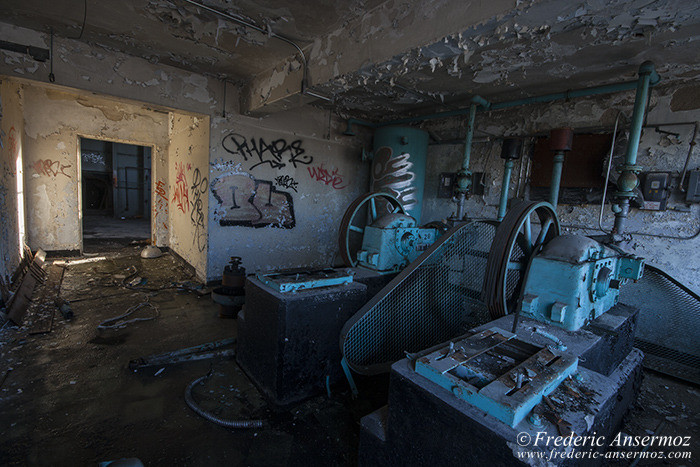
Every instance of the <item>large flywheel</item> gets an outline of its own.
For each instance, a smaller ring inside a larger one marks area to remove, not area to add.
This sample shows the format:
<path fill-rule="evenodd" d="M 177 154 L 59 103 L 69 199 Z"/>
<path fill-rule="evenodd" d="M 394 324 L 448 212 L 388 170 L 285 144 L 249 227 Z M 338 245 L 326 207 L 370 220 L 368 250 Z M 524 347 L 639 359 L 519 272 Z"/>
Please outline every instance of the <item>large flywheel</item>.
<path fill-rule="evenodd" d="M 488 256 L 486 273 L 482 293 L 482 297 L 488 308 L 492 318 L 496 319 L 514 311 L 519 297 L 528 264 L 533 256 L 549 241 L 560 234 L 560 227 L 556 212 L 550 203 L 519 200 L 513 204 L 498 227 Z"/>
<path fill-rule="evenodd" d="M 394 196 L 385 192 L 371 192 L 357 198 L 347 209 L 341 221 L 339 233 L 339 251 L 345 265 L 349 267 L 355 267 L 358 262 L 356 255 L 361 246 L 365 227 L 372 224 L 379 218 L 385 215 L 395 213 L 407 214 L 400 201 Z"/>

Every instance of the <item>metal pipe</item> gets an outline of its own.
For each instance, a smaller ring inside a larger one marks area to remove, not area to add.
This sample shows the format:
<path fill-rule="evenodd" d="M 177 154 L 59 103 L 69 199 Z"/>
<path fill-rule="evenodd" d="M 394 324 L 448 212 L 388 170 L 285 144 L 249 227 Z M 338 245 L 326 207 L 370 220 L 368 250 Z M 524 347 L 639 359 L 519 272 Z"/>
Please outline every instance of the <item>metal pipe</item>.
<path fill-rule="evenodd" d="M 629 139 L 626 153 L 625 164 L 632 165 L 636 164 L 637 155 L 644 119 L 652 74 L 656 74 L 653 63 L 648 61 L 640 66 L 636 93 Z"/>
<path fill-rule="evenodd" d="M 689 147 L 687 156 L 684 165 L 681 175 L 679 183 L 679 188 L 681 192 L 686 192 L 687 190 L 683 188 L 683 185 L 687 171 L 687 167 L 688 167 L 691 156 L 692 156 L 693 148 L 695 145 L 695 141 L 697 134 L 698 126 L 698 122 L 695 122 L 693 131 L 691 139 L 689 143 Z"/>
<path fill-rule="evenodd" d="M 615 144 L 619 119 L 623 112 L 619 112 L 616 118 L 613 134 L 609 156 L 608 166 L 607 168 L 605 181 L 604 188 L 599 215 L 598 224 L 601 231 L 608 233 L 603 229 L 602 225 L 602 221 L 604 208 L 607 192 L 607 190 L 612 162 Z"/>
<path fill-rule="evenodd" d="M 506 212 L 509 190 L 510 180 L 514 163 L 513 159 L 507 159 L 505 162 L 503 179 L 501 189 L 499 205 L 497 219 L 499 222 L 503 220 Z"/>
<path fill-rule="evenodd" d="M 366 121 L 353 118 L 349 118 L 346 123 L 346 129 L 343 134 L 350 136 L 356 135 L 352 129 L 353 124 L 367 127 L 371 128 L 376 129 L 379 125 Z"/>
<path fill-rule="evenodd" d="M 474 132 L 475 119 L 477 108 L 477 104 L 473 102 L 470 106 L 469 110 L 469 114 L 467 122 L 467 131 L 465 139 L 464 156 L 463 158 L 462 169 L 468 172 L 470 163 L 472 141 Z"/>
<path fill-rule="evenodd" d="M 549 201 L 555 209 L 557 206 L 558 198 L 559 194 L 563 165 L 565 157 L 564 151 L 559 151 L 554 154 L 553 163 L 550 191 Z"/>
<path fill-rule="evenodd" d="M 582 97 L 586 97 L 632 90 L 637 87 L 638 80 L 635 81 L 597 86 L 575 90 L 549 94 L 527 98 L 497 103 L 491 103 L 479 96 L 472 97 L 472 103 L 477 103 L 485 110 L 497 110 L 537 103 L 543 103 Z M 447 111 L 395 120 L 378 124 L 377 126 L 383 126 L 412 123 L 428 120 L 446 118 L 456 116 L 467 115 L 470 109 L 457 109 L 455 110 Z M 658 74 L 651 75 L 650 85 L 653 86 L 657 84 L 659 80 Z"/>
<path fill-rule="evenodd" d="M 208 6 L 202 3 L 191 0 L 181 0 L 185 2 L 220 16 L 241 25 L 252 29 L 273 38 L 277 39 L 290 45 L 296 49 L 302 61 L 302 72 L 301 93 L 329 101 L 332 99 L 313 93 L 307 92 L 308 78 L 308 63 L 306 57 L 302 48 L 291 39 L 285 36 L 263 28 L 242 18 L 238 17 Z"/>
<path fill-rule="evenodd" d="M 565 100 L 582 97 L 587 97 L 620 92 L 632 90 L 637 88 L 639 80 L 629 82 L 617 83 L 586 88 L 509 101 L 494 104 L 479 96 L 473 96 L 472 103 L 478 104 L 485 110 L 500 110 L 508 108 L 538 103 L 545 103 L 560 100 Z M 377 124 L 374 127 L 414 123 L 427 120 L 447 118 L 457 116 L 468 115 L 471 109 L 458 109 L 425 115 L 394 120 Z M 654 71 L 650 76 L 649 85 L 654 87 L 660 80 L 659 75 Z"/>
<path fill-rule="evenodd" d="M 499 110 L 519 106 L 540 103 L 552 102 L 558 100 L 569 100 L 575 98 L 620 92 L 636 89 L 637 84 L 637 80 L 634 81 L 598 86 L 563 92 L 549 94 L 499 103 L 491 104 L 490 110 Z"/>
<path fill-rule="evenodd" d="M 627 216 L 629 212 L 629 206 L 630 198 L 634 196 L 633 191 L 638 185 L 639 181 L 637 175 L 641 168 L 636 165 L 637 155 L 646 109 L 650 86 L 657 83 L 660 79 L 654 68 L 654 63 L 646 61 L 639 66 L 639 77 L 637 81 L 635 100 L 628 144 L 625 159 L 625 163 L 620 169 L 620 176 L 618 180 L 618 190 L 615 194 L 620 200 L 614 209 L 616 215 L 613 232 L 617 234 L 623 234 Z"/>

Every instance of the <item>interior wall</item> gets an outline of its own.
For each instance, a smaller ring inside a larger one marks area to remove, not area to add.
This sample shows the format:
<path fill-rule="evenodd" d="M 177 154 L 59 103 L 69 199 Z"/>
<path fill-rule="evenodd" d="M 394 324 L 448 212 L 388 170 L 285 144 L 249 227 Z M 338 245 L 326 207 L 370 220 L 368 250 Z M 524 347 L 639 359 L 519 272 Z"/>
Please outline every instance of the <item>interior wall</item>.
<path fill-rule="evenodd" d="M 195 165 L 208 176 L 209 190 L 204 202 L 208 202 L 206 263 L 198 255 L 189 256 L 194 239 L 188 234 L 178 235 L 166 230 L 166 220 L 176 207 L 172 202 L 176 185 L 174 166 L 168 167 L 166 154 L 154 154 L 154 205 L 153 226 L 160 226 L 156 233 L 156 242 L 159 246 L 174 240 L 174 251 L 201 267 L 206 264 L 206 279 L 219 279 L 230 256 L 243 256 L 243 265 L 251 271 L 308 266 L 330 266 L 337 249 L 337 229 L 345 209 L 358 196 L 367 191 L 369 164 L 360 162 L 361 142 L 356 138 L 342 136 L 342 122 L 326 111 L 307 106 L 259 119 L 242 116 L 238 110 L 239 96 L 236 86 L 230 84 L 224 94 L 224 83 L 216 79 L 63 38 L 57 36 L 54 43 L 55 54 L 54 69 L 57 84 L 92 92 L 141 101 L 210 116 L 208 171 L 196 161 L 186 179 L 190 184 Z M 226 196 L 219 202 L 212 187 L 215 183 L 219 188 L 240 182 L 244 192 L 256 180 L 263 182 L 262 187 L 271 186 L 279 195 L 274 200 L 291 199 L 294 207 L 294 228 L 252 227 L 249 215 L 222 226 Z M 48 64 L 35 62 L 23 54 L 0 50 L 0 73 L 47 82 Z M 41 47 L 48 47 L 48 35 L 16 26 L 0 23 L 0 34 L 14 42 Z M 235 133 L 244 138 L 251 148 L 256 144 L 278 144 L 280 149 L 259 151 L 263 159 L 281 157 L 284 165 L 264 163 L 254 167 L 255 152 L 238 151 L 230 137 L 224 148 L 224 138 Z M 179 226 L 192 225 L 191 212 L 175 214 Z M 290 155 L 304 150 L 296 156 L 310 163 L 289 162 Z"/>
<path fill-rule="evenodd" d="M 630 118 L 634 101 L 634 92 L 628 92 L 592 98 L 522 107 L 500 112 L 483 112 L 476 115 L 476 131 L 470 170 L 487 174 L 485 195 L 470 197 L 466 204 L 466 213 L 471 217 L 496 218 L 503 173 L 503 161 L 500 157 L 501 141 L 495 138 L 482 142 L 487 135 L 508 136 L 523 136 L 548 133 L 553 128 L 570 126 L 575 130 L 597 128 L 604 128 L 611 133 L 619 110 Z M 633 235 L 633 241 L 627 245 L 629 250 L 670 273 L 700 293 L 700 238 L 685 240 Z M 639 149 L 638 162 L 647 171 L 667 171 L 679 174 L 688 155 L 693 129 L 692 125 L 671 126 L 661 128 L 666 131 L 677 133 L 678 137 L 656 132 L 652 127 L 644 130 Z M 670 198 L 667 211 L 644 211 L 632 208 L 627 224 L 627 231 L 684 237 L 693 236 L 700 228 L 700 205 L 686 205 L 677 193 Z M 437 188 L 441 172 L 456 172 L 461 166 L 464 145 L 430 146 L 429 152 L 423 215 L 425 221 L 444 219 L 456 211 L 455 204 L 446 199 L 437 199 Z M 679 86 L 659 86 L 653 90 L 646 122 L 650 124 L 667 124 L 677 122 L 694 122 L 700 120 L 700 98 L 689 99 L 697 85 L 691 84 Z M 571 205 L 559 204 L 557 211 L 565 232 L 591 235 L 600 233 L 597 229 L 600 204 Z M 515 163 L 511 180 L 509 199 L 526 193 L 527 157 Z M 427 122 L 426 127 L 442 131 L 459 128 L 464 136 L 464 121 Z M 603 227 L 609 230 L 615 217 L 608 202 L 604 208 Z M 688 170 L 700 167 L 699 150 L 693 145 Z M 533 138 L 526 138 L 524 155 L 529 153 Z M 623 118 L 620 125 L 629 125 Z"/>
<path fill-rule="evenodd" d="M 85 93 L 79 93 L 27 82 L 20 83 L 24 96 L 24 163 L 27 206 L 28 241 L 31 249 L 58 250 L 80 250 L 82 246 L 81 212 L 80 205 L 80 136 L 148 146 L 153 146 L 155 158 L 167 154 L 168 140 L 168 114 L 147 109 L 140 105 L 117 101 Z M 164 236 L 156 234 L 157 239 Z"/>
<path fill-rule="evenodd" d="M 18 266 L 22 256 L 22 248 L 24 227 L 23 210 L 22 164 L 23 150 L 22 139 L 24 122 L 22 115 L 22 88 L 16 83 L 6 80 L 0 80 L 0 140 L 2 144 L 0 148 L 0 277 L 6 282 Z"/>
<path fill-rule="evenodd" d="M 219 279 L 231 256 L 242 256 L 244 266 L 249 272 L 268 271 L 297 267 L 330 267 L 338 250 L 338 228 L 345 210 L 354 199 L 368 191 L 369 164 L 361 162 L 361 140 L 342 135 L 342 122 L 327 110 L 305 107 L 260 119 L 244 117 L 234 112 L 238 96 L 231 96 L 230 108 L 226 118 L 213 116 L 211 137 L 209 238 L 210 246 L 209 279 Z"/>
<path fill-rule="evenodd" d="M 169 119 L 169 145 L 168 169 L 170 200 L 169 207 L 170 219 L 169 240 L 170 248 L 193 266 L 201 279 L 206 280 L 208 247 L 209 173 L 209 116 L 200 117 L 171 113 Z"/>

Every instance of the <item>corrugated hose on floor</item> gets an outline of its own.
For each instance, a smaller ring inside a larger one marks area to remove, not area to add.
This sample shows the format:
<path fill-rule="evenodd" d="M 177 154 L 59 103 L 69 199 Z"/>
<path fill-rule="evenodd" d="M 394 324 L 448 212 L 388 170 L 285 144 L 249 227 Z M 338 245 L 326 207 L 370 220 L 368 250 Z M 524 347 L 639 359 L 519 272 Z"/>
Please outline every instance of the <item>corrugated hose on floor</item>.
<path fill-rule="evenodd" d="M 199 407 L 192 396 L 192 390 L 196 385 L 201 383 L 208 379 L 212 374 L 211 370 L 209 373 L 195 380 L 187 386 L 184 394 L 187 405 L 198 415 L 218 425 L 228 428 L 242 429 L 251 428 L 263 428 L 264 420 L 229 420 L 218 417 L 206 411 Z"/>

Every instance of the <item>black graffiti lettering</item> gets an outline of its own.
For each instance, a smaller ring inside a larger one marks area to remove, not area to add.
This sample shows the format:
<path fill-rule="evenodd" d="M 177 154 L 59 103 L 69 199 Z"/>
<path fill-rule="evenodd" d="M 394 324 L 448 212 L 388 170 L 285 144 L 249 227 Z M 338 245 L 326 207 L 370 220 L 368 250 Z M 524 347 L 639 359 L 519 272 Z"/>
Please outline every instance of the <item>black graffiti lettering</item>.
<path fill-rule="evenodd" d="M 272 181 L 255 179 L 245 174 L 235 174 L 222 176 L 214 180 L 210 186 L 214 197 L 218 203 L 218 207 L 214 210 L 221 226 L 269 227 L 292 229 L 295 225 L 295 219 L 292 194 L 277 190 L 273 185 Z M 219 193 L 228 193 L 230 189 L 233 196 L 233 206 L 228 206 L 221 197 Z"/>
<path fill-rule="evenodd" d="M 207 192 L 209 186 L 207 177 L 202 177 L 199 168 L 195 168 L 193 175 L 193 181 L 190 190 L 192 196 L 190 218 L 195 229 L 193 243 L 201 253 L 206 248 L 207 238 L 203 208 L 203 202 L 202 195 Z"/>
<path fill-rule="evenodd" d="M 287 175 L 278 176 L 274 179 L 277 186 L 287 189 L 291 189 L 298 193 L 297 187 L 299 183 L 291 177 Z"/>
<path fill-rule="evenodd" d="M 237 187 L 236 186 L 232 186 L 231 188 L 232 194 L 232 204 L 231 209 L 237 209 L 241 207 L 237 205 L 236 200 L 236 191 Z"/>
<path fill-rule="evenodd" d="M 304 148 L 302 148 L 302 140 L 296 140 L 290 143 L 281 138 L 268 143 L 263 138 L 253 139 L 255 138 L 248 139 L 242 135 L 235 133 L 230 133 L 223 138 L 222 143 L 222 147 L 231 154 L 241 156 L 245 162 L 254 162 L 250 168 L 251 170 L 262 165 L 268 165 L 274 169 L 281 169 L 290 164 L 296 169 L 299 164 L 306 165 L 313 163 L 313 157 L 307 154 Z"/>

